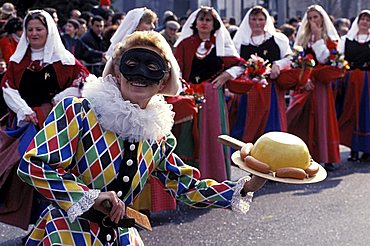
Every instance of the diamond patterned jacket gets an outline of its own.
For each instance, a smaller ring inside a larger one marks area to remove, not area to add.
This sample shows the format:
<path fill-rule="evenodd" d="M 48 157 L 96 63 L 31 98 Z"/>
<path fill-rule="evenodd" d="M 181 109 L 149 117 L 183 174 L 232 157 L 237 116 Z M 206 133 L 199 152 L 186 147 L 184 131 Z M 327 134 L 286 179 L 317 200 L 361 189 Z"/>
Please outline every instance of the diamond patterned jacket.
<path fill-rule="evenodd" d="M 88 99 L 70 98 L 62 100 L 54 109 L 45 121 L 44 126 L 31 142 L 20 164 L 18 171 L 19 177 L 51 201 L 51 205 L 42 213 L 26 245 L 50 244 L 73 245 L 105 245 L 117 240 L 120 245 L 143 245 L 136 228 L 117 228 L 109 230 L 83 216 L 85 212 L 92 209 L 94 199 L 100 191 L 114 190 L 121 195 L 121 199 L 129 206 L 142 190 L 150 175 L 156 178 L 163 186 L 165 190 L 178 200 L 194 207 L 202 207 L 226 208 L 230 207 L 235 197 L 240 195 L 240 182 L 225 181 L 221 183 L 209 179 L 200 181 L 200 172 L 195 168 L 184 164 L 173 151 L 176 145 L 176 140 L 171 133 L 159 140 L 142 140 L 132 143 L 119 137 L 116 133 L 103 129 Z"/>

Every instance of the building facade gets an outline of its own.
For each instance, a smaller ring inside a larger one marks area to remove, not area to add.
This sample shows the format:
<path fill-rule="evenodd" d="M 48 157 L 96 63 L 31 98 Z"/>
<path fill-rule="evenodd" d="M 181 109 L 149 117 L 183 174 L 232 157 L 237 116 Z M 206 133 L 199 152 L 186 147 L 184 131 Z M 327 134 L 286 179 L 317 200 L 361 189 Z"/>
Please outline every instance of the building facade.
<path fill-rule="evenodd" d="M 354 17 L 363 9 L 370 9 L 370 0 L 357 0 L 355 1 L 345 0 L 272 0 L 129 0 L 116 0 L 113 5 L 117 10 L 126 12 L 133 8 L 145 6 L 155 11 L 158 15 L 160 24 L 163 20 L 163 13 L 167 10 L 171 10 L 179 17 L 188 15 L 200 6 L 213 6 L 218 12 L 220 16 L 228 18 L 233 17 L 240 23 L 248 9 L 256 5 L 261 5 L 268 9 L 271 15 L 275 17 L 278 25 L 282 24 L 288 19 L 292 17 L 302 17 L 309 5 L 316 4 L 320 4 L 331 15 L 335 17 L 345 17 L 349 18 Z"/>

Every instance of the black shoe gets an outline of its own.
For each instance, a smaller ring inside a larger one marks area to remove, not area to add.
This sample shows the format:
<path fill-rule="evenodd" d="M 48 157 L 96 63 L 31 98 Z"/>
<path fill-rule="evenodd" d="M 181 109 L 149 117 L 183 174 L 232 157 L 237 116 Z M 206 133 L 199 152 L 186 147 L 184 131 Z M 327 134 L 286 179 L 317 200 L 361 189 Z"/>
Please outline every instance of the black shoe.
<path fill-rule="evenodd" d="M 347 160 L 350 161 L 356 162 L 359 161 L 359 155 L 357 151 L 351 151 L 349 156 Z"/>
<path fill-rule="evenodd" d="M 361 157 L 360 161 L 363 162 L 370 162 L 370 153 L 368 153 L 364 152 Z"/>
<path fill-rule="evenodd" d="M 330 171 L 334 171 L 335 169 L 335 167 L 333 163 L 324 163 L 324 166 L 325 170 L 329 172 Z"/>

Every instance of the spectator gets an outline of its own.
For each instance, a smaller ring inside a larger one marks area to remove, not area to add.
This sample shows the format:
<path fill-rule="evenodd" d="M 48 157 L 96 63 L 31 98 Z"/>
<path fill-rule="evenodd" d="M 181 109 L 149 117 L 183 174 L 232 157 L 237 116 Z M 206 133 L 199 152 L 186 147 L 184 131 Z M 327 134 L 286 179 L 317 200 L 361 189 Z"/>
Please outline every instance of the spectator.
<path fill-rule="evenodd" d="M 231 38 L 233 38 L 239 27 L 236 24 L 236 19 L 234 17 L 230 17 L 229 20 L 229 25 L 227 29 L 229 31 Z"/>
<path fill-rule="evenodd" d="M 80 18 L 76 20 L 79 22 L 79 29 L 77 33 L 77 35 L 79 38 L 84 35 L 87 31 L 87 23 L 85 19 Z"/>
<path fill-rule="evenodd" d="M 289 40 L 289 45 L 292 49 L 293 48 L 295 40 L 295 38 L 296 30 L 294 26 L 288 24 L 284 24 L 279 28 L 281 32 L 287 36 Z"/>
<path fill-rule="evenodd" d="M 104 22 L 103 18 L 99 16 L 95 16 L 92 20 L 92 25 L 90 29 L 81 37 L 81 40 L 89 47 L 95 50 L 104 51 L 108 49 L 104 46 L 103 41 L 103 36 L 102 36 L 104 28 Z"/>
<path fill-rule="evenodd" d="M 10 19 L 14 17 L 16 17 L 16 11 L 14 5 L 11 3 L 8 2 L 4 3 L 0 9 L 0 29 L 2 29 L 6 22 Z"/>
<path fill-rule="evenodd" d="M 155 31 L 159 32 L 165 29 L 165 23 L 168 21 L 173 20 L 177 21 L 177 17 L 172 11 L 168 10 L 166 12 L 165 10 L 163 17 L 163 21 L 162 25 L 158 26 L 155 30 Z"/>
<path fill-rule="evenodd" d="M 179 36 L 178 31 L 180 27 L 180 25 L 178 22 L 174 21 L 170 21 L 166 22 L 166 28 L 159 33 L 165 38 L 167 42 L 170 46 L 173 52 L 174 50 L 174 45 L 177 40 Z"/>
<path fill-rule="evenodd" d="M 92 23 L 91 24 L 92 19 L 94 16 L 91 12 L 87 11 L 83 11 L 85 12 L 82 12 L 80 18 L 84 19 L 86 22 L 86 27 L 89 28 L 90 28 Z"/>
<path fill-rule="evenodd" d="M 80 19 L 81 13 L 78 9 L 73 9 L 72 11 L 71 9 L 70 15 L 70 19 L 76 19 L 76 21 L 79 17 Z"/>
<path fill-rule="evenodd" d="M 79 30 L 79 23 L 78 21 L 73 19 L 69 19 L 66 24 L 65 27 L 65 31 L 61 36 L 62 41 L 67 50 L 69 50 L 76 58 L 84 61 L 90 63 L 100 62 L 102 60 L 104 53 L 101 51 L 96 51 L 87 47 L 78 37 L 77 34 Z"/>
<path fill-rule="evenodd" d="M 183 26 L 186 22 L 188 17 L 187 16 L 184 16 L 180 17 L 178 21 L 180 25 L 179 32 L 181 32 Z"/>
<path fill-rule="evenodd" d="M 0 39 L 0 45 L 1 51 L 3 58 L 8 65 L 9 61 L 9 60 L 11 56 L 15 51 L 20 38 L 23 32 L 23 22 L 21 18 L 17 17 L 16 17 L 7 21 L 7 22 L 4 27 L 5 33 L 6 31 L 6 36 Z"/>
<path fill-rule="evenodd" d="M 49 13 L 52 17 L 56 25 L 58 26 L 58 22 L 59 20 L 57 12 L 58 11 L 54 8 L 50 8 L 50 7 L 48 8 L 44 8 L 45 11 Z"/>
<path fill-rule="evenodd" d="M 108 49 L 103 39 L 104 21 L 102 17 L 100 16 L 95 16 L 92 20 L 92 25 L 88 32 L 87 32 L 81 37 L 81 41 L 89 48 L 96 51 L 100 51 L 104 52 Z M 97 62 L 102 62 L 103 64 L 96 64 L 91 66 L 88 66 L 85 64 L 91 73 L 93 73 L 97 76 L 101 76 L 103 69 L 103 65 L 104 63 L 105 65 L 105 58 L 104 58 Z"/>
<path fill-rule="evenodd" d="M 91 12 L 93 15 L 97 15 L 101 16 L 104 20 L 108 20 L 109 16 L 114 14 L 114 11 L 110 8 L 111 6 L 111 1 L 109 0 L 100 0 L 99 3 L 99 5 L 95 7 L 91 10 Z"/>
<path fill-rule="evenodd" d="M 288 24 L 292 26 L 297 30 L 299 26 L 299 20 L 297 18 L 293 17 L 289 19 Z"/>
<path fill-rule="evenodd" d="M 121 12 L 114 14 L 112 20 L 112 25 L 116 25 L 119 26 L 124 19 L 126 14 L 127 13 Z"/>
<path fill-rule="evenodd" d="M 339 36 L 343 36 L 347 34 L 351 25 L 351 23 L 349 19 L 345 18 L 339 18 L 334 21 L 334 25 L 339 35 Z"/>

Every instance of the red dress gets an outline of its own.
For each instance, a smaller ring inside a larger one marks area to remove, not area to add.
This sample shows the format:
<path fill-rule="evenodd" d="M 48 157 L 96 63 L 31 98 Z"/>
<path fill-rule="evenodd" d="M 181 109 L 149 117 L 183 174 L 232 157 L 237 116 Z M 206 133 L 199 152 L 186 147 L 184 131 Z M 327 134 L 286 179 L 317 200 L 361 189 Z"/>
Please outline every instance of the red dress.
<path fill-rule="evenodd" d="M 323 75 L 322 65 L 317 65 L 313 70 L 310 78 L 314 85 L 314 89 L 310 91 L 296 92 L 293 94 L 291 103 L 287 110 L 288 132 L 289 132 L 298 136 L 304 140 L 308 147 L 311 155 L 314 160 L 320 163 L 339 163 L 340 161 L 339 143 L 340 143 L 339 137 L 338 122 L 337 123 L 333 92 L 331 85 L 331 80 L 323 79 Z M 327 42 L 327 46 L 333 45 L 333 42 Z M 327 75 L 333 74 L 330 70 Z"/>
<path fill-rule="evenodd" d="M 11 56 L 12 56 L 15 51 L 18 44 L 18 41 L 14 39 L 14 37 L 10 35 L 9 35 L 0 39 L 0 45 L 2 56 L 6 63 L 8 64 Z"/>

